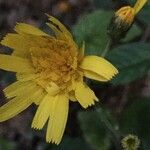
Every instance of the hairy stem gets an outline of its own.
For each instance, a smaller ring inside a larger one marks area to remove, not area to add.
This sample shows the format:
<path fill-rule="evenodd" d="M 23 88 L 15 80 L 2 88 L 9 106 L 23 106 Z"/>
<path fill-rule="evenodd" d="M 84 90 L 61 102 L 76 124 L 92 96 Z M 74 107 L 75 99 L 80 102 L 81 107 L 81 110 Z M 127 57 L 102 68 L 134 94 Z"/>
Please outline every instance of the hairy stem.
<path fill-rule="evenodd" d="M 105 57 L 107 53 L 110 49 L 112 42 L 112 41 L 113 40 L 109 39 L 104 50 L 101 55 L 101 57 Z"/>
<path fill-rule="evenodd" d="M 96 112 L 101 115 L 98 115 L 100 120 L 106 128 L 111 134 L 112 140 L 114 142 L 116 149 L 116 150 L 120 150 L 121 149 L 120 142 L 120 135 L 119 131 L 118 131 L 115 129 L 114 128 L 110 121 L 108 119 L 106 115 L 105 114 L 104 112 L 102 115 L 100 110 L 96 108 Z"/>

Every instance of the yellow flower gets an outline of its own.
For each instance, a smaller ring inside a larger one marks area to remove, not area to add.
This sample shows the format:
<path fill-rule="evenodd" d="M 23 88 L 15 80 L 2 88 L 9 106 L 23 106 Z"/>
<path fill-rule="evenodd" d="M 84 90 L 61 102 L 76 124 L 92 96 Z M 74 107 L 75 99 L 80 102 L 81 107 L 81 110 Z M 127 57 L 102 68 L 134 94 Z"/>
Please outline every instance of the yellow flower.
<path fill-rule="evenodd" d="M 1 42 L 2 45 L 12 48 L 14 50 L 11 56 L 7 55 L 0 54 L 0 68 L 9 71 L 16 72 L 17 81 L 4 89 L 4 92 L 7 98 L 11 100 L 0 108 L 0 122 L 7 120 L 13 117 L 28 107 L 33 103 L 39 106 L 35 115 L 32 123 L 32 127 L 36 129 L 42 129 L 48 119 L 48 123 L 46 137 L 46 141 L 54 143 L 59 144 L 62 138 L 64 131 L 66 125 L 69 107 L 69 100 L 74 101 L 72 102 L 78 101 L 84 109 L 92 105 L 99 99 L 95 95 L 93 91 L 83 82 L 83 76 L 96 80 L 105 82 L 111 80 L 118 72 L 116 68 L 113 65 L 103 58 L 96 56 L 84 56 L 84 45 L 80 48 L 76 45 L 70 32 L 58 20 L 51 16 L 49 16 L 49 23 L 46 24 L 55 32 L 55 36 L 51 36 L 37 28 L 27 24 L 21 23 L 17 24 L 15 28 L 16 33 L 8 34 L 6 36 Z"/>

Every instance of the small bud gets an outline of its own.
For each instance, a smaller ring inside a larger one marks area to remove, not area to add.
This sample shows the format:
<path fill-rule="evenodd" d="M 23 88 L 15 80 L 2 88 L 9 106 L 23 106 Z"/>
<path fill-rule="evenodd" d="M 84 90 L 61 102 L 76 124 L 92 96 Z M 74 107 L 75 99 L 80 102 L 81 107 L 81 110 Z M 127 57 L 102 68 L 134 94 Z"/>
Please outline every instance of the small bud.
<path fill-rule="evenodd" d="M 139 148 L 140 142 L 140 141 L 137 136 L 129 134 L 130 135 L 128 135 L 121 140 L 121 145 L 122 143 L 123 150 L 137 150 Z"/>
<path fill-rule="evenodd" d="M 135 12 L 133 8 L 129 6 L 125 6 L 127 7 L 123 7 L 116 12 L 115 15 L 116 19 L 115 21 L 118 25 L 122 25 L 120 24 L 124 25 L 129 26 L 133 23 L 135 15 Z"/>
<path fill-rule="evenodd" d="M 149 0 L 137 0 L 135 5 L 133 6 L 135 7 L 127 6 L 121 8 L 116 12 L 115 13 L 108 27 L 108 34 L 113 42 L 117 42 L 121 39 L 124 38 L 127 32 L 131 27 L 134 21 L 134 19 L 137 14 L 142 8 L 146 3 Z"/>
<path fill-rule="evenodd" d="M 124 6 L 126 7 L 123 7 L 116 12 L 110 23 L 108 27 L 108 34 L 111 38 L 113 41 L 117 41 L 125 37 L 126 34 L 128 30 L 129 30 L 133 23 L 135 15 L 135 12 L 133 8 L 129 6 Z"/>

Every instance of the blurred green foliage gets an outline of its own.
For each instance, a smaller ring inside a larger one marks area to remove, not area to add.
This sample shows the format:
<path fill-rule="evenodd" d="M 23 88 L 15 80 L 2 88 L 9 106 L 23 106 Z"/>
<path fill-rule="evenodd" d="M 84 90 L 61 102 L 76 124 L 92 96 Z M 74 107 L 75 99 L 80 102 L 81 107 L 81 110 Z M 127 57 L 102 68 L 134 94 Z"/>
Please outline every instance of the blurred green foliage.
<path fill-rule="evenodd" d="M 113 79 L 112 82 L 115 85 L 123 84 L 121 85 L 127 84 L 148 74 L 150 69 L 150 44 L 136 43 L 131 43 L 133 44 L 128 44 L 120 46 L 114 49 L 108 53 L 107 57 L 112 63 L 118 67 L 119 71 L 119 73 L 116 78 Z"/>
<path fill-rule="evenodd" d="M 91 145 L 95 150 L 108 150 L 111 146 L 112 141 L 114 141 L 114 138 L 111 134 L 108 128 L 111 127 L 109 128 L 113 128 L 113 130 L 118 130 L 118 125 L 116 121 L 109 112 L 102 108 L 100 108 L 96 110 L 98 111 L 92 110 L 93 111 L 80 112 L 79 115 L 79 120 L 81 125 L 81 129 L 83 130 L 85 138 Z M 103 121 L 107 120 L 105 119 L 109 120 L 110 123 L 106 129 L 105 124 Z M 105 116 L 107 118 L 101 118 Z"/>
<path fill-rule="evenodd" d="M 149 10 L 150 4 L 149 6 L 145 6 L 145 7 L 138 15 L 138 19 L 140 19 L 140 20 L 148 25 L 150 25 L 150 21 L 149 17 L 150 9 Z"/>
<path fill-rule="evenodd" d="M 149 117 L 150 111 L 150 99 L 148 98 L 143 99 L 135 101 L 134 103 L 125 109 L 121 117 L 120 118 L 119 125 L 114 118 L 114 116 L 110 115 L 109 111 L 102 108 L 101 107 L 97 113 L 94 109 L 93 111 L 81 112 L 79 114 L 79 120 L 81 124 L 81 129 L 83 130 L 85 138 L 91 145 L 95 150 L 107 150 L 111 147 L 110 146 L 114 145 L 115 136 L 110 136 L 109 130 L 106 127 L 102 121 L 101 116 L 105 116 L 108 118 L 106 118 L 109 122 L 110 123 L 112 128 L 117 131 L 120 136 L 121 137 L 127 136 L 127 135 L 131 134 L 136 135 L 140 139 L 141 145 L 141 150 L 149 150 L 150 146 L 149 139 L 150 141 L 150 127 L 149 129 L 150 121 L 150 115 Z"/>
<path fill-rule="evenodd" d="M 131 105 L 124 110 L 126 111 L 124 111 L 120 121 L 120 127 L 122 132 L 124 136 L 130 133 L 138 136 L 141 141 L 141 149 L 144 150 L 149 150 L 150 148 L 150 127 L 149 129 L 150 123 L 150 98 L 144 98 L 136 101 Z"/>
<path fill-rule="evenodd" d="M 107 33 L 107 26 L 110 21 L 111 17 L 112 17 L 112 13 L 108 11 L 109 12 L 105 11 L 99 10 L 84 16 L 80 18 L 77 24 L 73 29 L 73 32 L 78 43 L 81 45 L 82 42 L 85 41 L 86 53 L 87 54 L 91 54 L 100 55 L 101 53 L 105 48 L 108 40 Z"/>
<path fill-rule="evenodd" d="M 125 38 L 121 40 L 124 42 L 128 42 L 133 40 L 137 37 L 141 35 L 142 31 L 141 31 L 140 27 L 139 27 L 135 24 L 133 24 L 131 28 L 128 32 Z"/>
<path fill-rule="evenodd" d="M 9 142 L 8 140 L 1 138 L 0 139 L 0 150 L 15 150 L 16 148 L 16 144 L 13 142 Z"/>
<path fill-rule="evenodd" d="M 84 138 L 72 138 L 65 136 L 67 137 L 64 137 L 60 145 L 56 146 L 57 145 L 53 146 L 55 145 L 51 146 L 47 145 L 45 149 L 43 150 L 49 150 L 51 147 L 51 150 L 86 150 L 84 149 L 88 150 L 92 150 L 92 148 L 90 148 L 90 146 L 82 139 Z"/>

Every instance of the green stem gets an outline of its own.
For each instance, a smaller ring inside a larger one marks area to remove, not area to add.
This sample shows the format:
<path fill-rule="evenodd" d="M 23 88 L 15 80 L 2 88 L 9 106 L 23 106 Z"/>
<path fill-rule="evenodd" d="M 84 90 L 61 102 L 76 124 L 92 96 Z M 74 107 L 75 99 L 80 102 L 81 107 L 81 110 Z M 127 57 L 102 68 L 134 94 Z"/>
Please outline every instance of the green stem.
<path fill-rule="evenodd" d="M 108 117 L 104 114 L 105 113 L 101 114 L 100 110 L 96 108 L 96 112 L 101 115 L 98 115 L 100 120 L 103 124 L 108 130 L 111 134 L 113 140 L 116 148 L 116 150 L 120 150 L 120 133 L 119 135 L 118 131 L 116 131 L 110 122 L 107 118 Z"/>
<path fill-rule="evenodd" d="M 107 53 L 110 49 L 110 47 L 112 43 L 111 39 L 109 39 L 104 50 L 101 55 L 101 57 L 105 57 Z"/>

